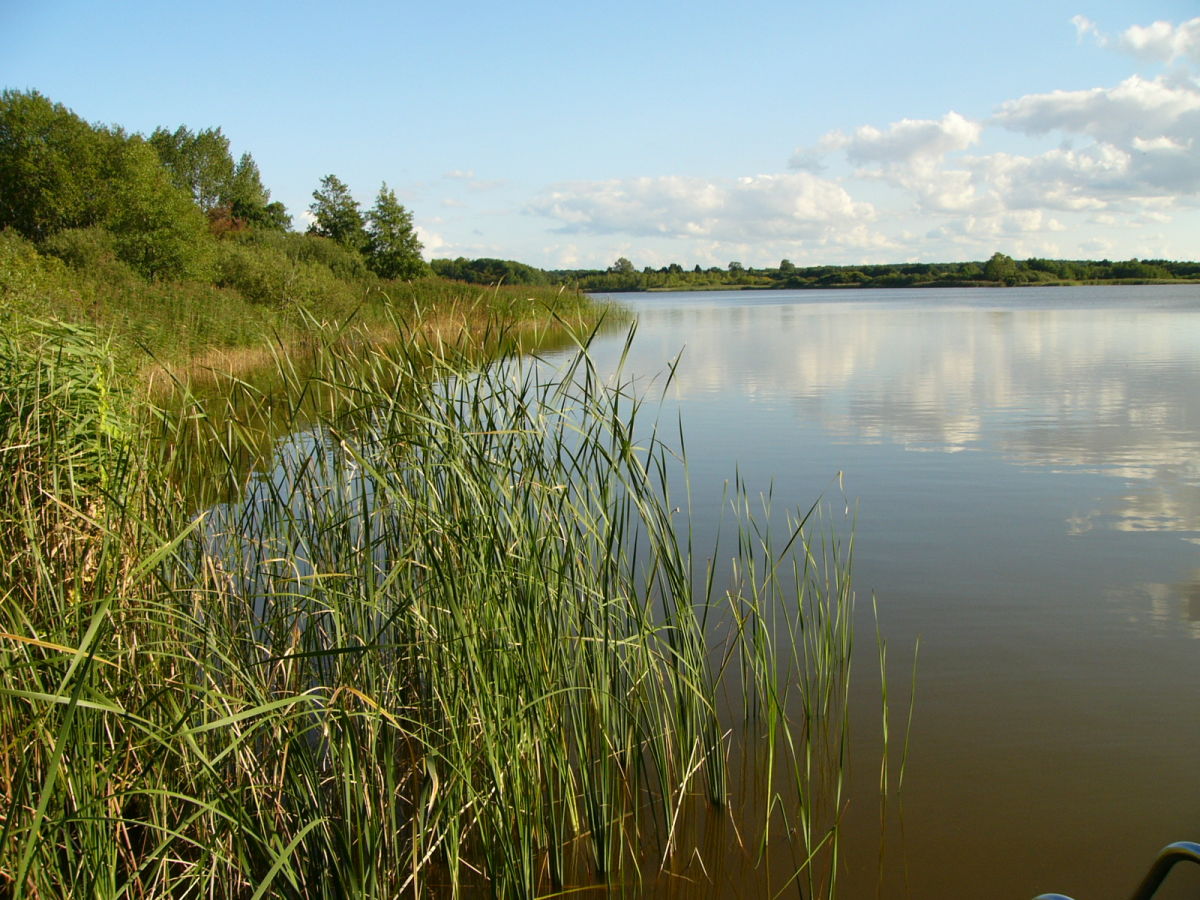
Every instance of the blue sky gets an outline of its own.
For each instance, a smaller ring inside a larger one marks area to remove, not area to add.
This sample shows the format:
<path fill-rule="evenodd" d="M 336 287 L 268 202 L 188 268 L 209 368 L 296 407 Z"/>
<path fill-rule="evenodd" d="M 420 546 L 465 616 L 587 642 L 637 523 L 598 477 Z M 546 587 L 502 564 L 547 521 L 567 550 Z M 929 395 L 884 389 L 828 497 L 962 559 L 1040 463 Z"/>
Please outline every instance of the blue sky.
<path fill-rule="evenodd" d="M 240 2 L 0 2 L 0 86 L 38 90 L 88 119 L 147 133 L 157 126 L 221 127 L 237 152 L 252 152 L 275 199 L 284 201 L 299 227 L 321 176 L 336 173 L 367 207 L 384 180 L 413 213 L 430 257 L 497 256 L 544 266 L 606 267 L 620 255 L 642 265 L 769 265 L 984 259 L 997 249 L 1015 256 L 1200 259 L 1200 10 L 1195 0 L 1044 0 L 1003 4 L 856 2 L 841 4 L 772 0 L 665 2 L 366 3 Z"/>

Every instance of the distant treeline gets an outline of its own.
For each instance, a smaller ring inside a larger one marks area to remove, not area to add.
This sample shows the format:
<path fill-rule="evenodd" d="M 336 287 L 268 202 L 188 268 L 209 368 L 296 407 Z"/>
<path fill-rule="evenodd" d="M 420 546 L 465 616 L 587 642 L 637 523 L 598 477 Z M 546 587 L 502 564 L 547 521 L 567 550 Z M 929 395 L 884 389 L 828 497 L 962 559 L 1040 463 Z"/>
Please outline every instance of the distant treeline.
<path fill-rule="evenodd" d="M 1163 260 L 1090 261 L 1031 258 L 1021 261 L 997 252 L 989 260 L 948 263 L 903 263 L 871 265 L 798 267 L 784 258 L 778 267 L 752 268 L 733 261 L 727 267 L 685 268 L 678 264 L 639 270 L 624 257 L 606 269 L 541 270 L 517 262 L 493 259 L 434 260 L 431 267 L 442 276 L 476 283 L 543 284 L 564 283 L 584 290 L 609 292 L 659 290 L 851 288 L 944 287 L 1089 283 L 1146 283 L 1200 280 L 1200 263 Z"/>

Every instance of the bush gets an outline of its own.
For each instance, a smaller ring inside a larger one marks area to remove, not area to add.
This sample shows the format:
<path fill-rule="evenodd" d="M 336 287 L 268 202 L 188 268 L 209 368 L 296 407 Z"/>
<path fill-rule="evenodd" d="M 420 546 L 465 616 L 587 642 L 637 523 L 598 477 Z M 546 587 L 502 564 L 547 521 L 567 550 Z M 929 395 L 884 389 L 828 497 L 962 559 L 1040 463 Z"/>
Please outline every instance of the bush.
<path fill-rule="evenodd" d="M 119 258 L 116 241 L 113 235 L 102 227 L 93 226 L 86 228 L 68 229 L 52 235 L 41 243 L 40 250 L 61 260 L 73 269 L 90 279 L 129 289 L 140 278 L 132 267 Z"/>
<path fill-rule="evenodd" d="M 373 281 L 374 277 L 359 252 L 329 239 L 310 234 L 290 233 L 262 230 L 254 230 L 236 236 L 234 240 L 244 245 L 270 250 L 284 255 L 293 262 L 317 264 L 325 268 L 338 279 L 345 281 Z"/>
<path fill-rule="evenodd" d="M 294 305 L 310 308 L 330 302 L 353 303 L 357 293 L 352 286 L 338 279 L 329 268 L 315 263 L 290 258 L 287 253 L 267 245 L 225 240 L 218 245 L 215 284 L 236 289 L 250 302 L 281 308 Z"/>
<path fill-rule="evenodd" d="M 11 229 L 0 230 L 0 325 L 8 329 L 14 320 L 25 316 L 45 314 L 53 304 L 53 299 L 69 294 L 69 274 L 60 260 L 42 256 L 33 243 Z"/>

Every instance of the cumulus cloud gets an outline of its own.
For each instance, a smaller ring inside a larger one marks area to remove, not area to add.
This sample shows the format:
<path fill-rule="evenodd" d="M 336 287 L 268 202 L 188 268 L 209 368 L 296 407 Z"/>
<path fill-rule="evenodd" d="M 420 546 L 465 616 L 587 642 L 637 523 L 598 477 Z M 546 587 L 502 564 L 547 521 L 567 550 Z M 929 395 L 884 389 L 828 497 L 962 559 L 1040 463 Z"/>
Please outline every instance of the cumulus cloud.
<path fill-rule="evenodd" d="M 857 173 L 860 177 L 883 180 L 910 192 L 920 208 L 933 211 L 979 211 L 991 201 L 979 193 L 968 170 L 947 168 L 945 164 L 947 156 L 967 149 L 979 142 L 983 125 L 952 111 L 939 120 L 902 119 L 883 130 L 866 124 L 850 134 L 837 131 L 826 134 L 817 147 L 824 153 L 841 151 L 850 162 L 860 167 Z M 799 148 L 793 156 L 790 164 L 795 168 L 806 168 L 815 151 Z"/>
<path fill-rule="evenodd" d="M 1186 141 L 1200 135 L 1200 87 L 1192 80 L 1171 81 L 1163 77 L 1147 80 L 1135 74 L 1115 87 L 1073 91 L 1059 91 L 1029 95 L 1003 103 L 993 118 L 994 122 L 1006 128 L 1034 135 L 1042 135 L 1056 130 L 1081 134 L 1119 145 L 1129 143 L 1135 138 L 1177 137 Z"/>
<path fill-rule="evenodd" d="M 634 235 L 639 237 L 700 238 L 727 241 L 780 238 L 809 239 L 821 237 L 835 229 L 847 229 L 874 219 L 875 211 L 871 204 L 856 202 L 842 186 L 807 172 L 749 176 L 735 179 L 709 179 L 679 176 L 648 177 L 590 182 L 572 182 L 555 186 L 534 201 L 529 211 L 559 220 L 561 232 Z"/>
<path fill-rule="evenodd" d="M 1114 87 L 1029 95 L 1003 104 L 992 121 L 1006 128 L 1037 136 L 1054 132 L 1091 137 L 1096 143 L 1080 152 L 1062 150 L 1028 161 L 1029 174 L 1047 177 L 1060 201 L 1078 206 L 1089 193 L 1100 204 L 1122 195 L 1194 195 L 1200 188 L 1200 85 L 1191 80 L 1145 79 L 1134 75 Z"/>
<path fill-rule="evenodd" d="M 1149 26 L 1132 26 L 1118 38 L 1121 47 L 1142 58 L 1168 62 L 1181 58 L 1200 63 L 1200 16 L 1176 26 L 1164 21 L 1158 21 Z"/>
<path fill-rule="evenodd" d="M 548 187 L 526 210 L 556 220 L 558 233 L 611 236 L 609 247 L 634 246 L 641 257 L 672 253 L 673 241 L 687 241 L 688 253 L 720 263 L 730 259 L 756 258 L 771 252 L 797 260 L 818 246 L 826 256 L 888 255 L 932 241 L 952 246 L 1024 248 L 1042 256 L 1059 241 L 1079 253 L 1096 230 L 1134 229 L 1147 236 L 1151 226 L 1182 222 L 1200 206 L 1200 80 L 1189 66 L 1200 59 L 1200 17 L 1178 25 L 1163 22 L 1133 27 L 1110 38 L 1086 17 L 1073 19 L 1079 37 L 1139 58 L 1169 64 L 1107 86 L 1033 93 L 1001 103 L 987 119 L 972 119 L 952 109 L 939 118 L 908 118 L 828 133 L 813 144 L 794 149 L 787 173 L 735 178 L 667 176 L 564 183 Z M 1028 136 L 1032 150 L 1001 152 L 989 143 L 1002 130 Z M 558 251 L 564 258 L 577 258 L 575 247 Z M 476 182 L 473 172 L 460 174 L 468 185 Z"/>
<path fill-rule="evenodd" d="M 418 238 L 424 247 L 423 256 L 428 259 L 434 258 L 448 245 L 444 238 L 439 234 L 428 229 L 418 224 L 414 229 Z"/>
<path fill-rule="evenodd" d="M 959 243 L 1013 238 L 1014 246 L 1027 237 L 1049 247 L 1046 236 L 1068 230 L 1063 220 L 1072 215 L 1101 215 L 1130 227 L 1170 221 L 1181 206 L 1200 206 L 1200 80 L 1178 70 L 1154 77 L 1134 75 L 1113 86 L 1030 94 L 1002 103 L 987 121 L 974 121 L 952 110 L 939 119 L 901 119 L 882 128 L 866 125 L 849 132 L 830 132 L 814 147 L 797 149 L 790 162 L 793 168 L 813 170 L 816 161 L 840 154 L 859 180 L 882 182 L 899 189 L 912 206 L 908 212 L 929 214 L 937 223 L 925 237 Z M 1190 55 L 1200 20 L 1179 26 L 1157 25 L 1131 29 L 1111 41 L 1089 20 L 1078 16 L 1074 21 L 1080 35 L 1166 61 Z M 1035 137 L 1056 136 L 1059 147 L 1026 155 L 986 151 L 986 130 L 1000 128 Z"/>
<path fill-rule="evenodd" d="M 848 159 L 855 163 L 911 164 L 921 161 L 939 160 L 952 152 L 966 149 L 979 141 L 982 128 L 980 124 L 951 111 L 940 120 L 920 120 L 906 119 L 893 123 L 884 131 L 869 125 L 862 126 L 849 135 L 836 131 L 826 136 L 821 143 L 826 150 L 844 150 Z"/>
<path fill-rule="evenodd" d="M 1160 20 L 1146 26 L 1134 25 L 1115 37 L 1104 34 L 1094 22 L 1080 14 L 1071 19 L 1081 39 L 1090 36 L 1102 47 L 1121 50 L 1145 61 L 1168 63 L 1184 60 L 1194 63 L 1200 62 L 1200 17 L 1178 24 Z"/>

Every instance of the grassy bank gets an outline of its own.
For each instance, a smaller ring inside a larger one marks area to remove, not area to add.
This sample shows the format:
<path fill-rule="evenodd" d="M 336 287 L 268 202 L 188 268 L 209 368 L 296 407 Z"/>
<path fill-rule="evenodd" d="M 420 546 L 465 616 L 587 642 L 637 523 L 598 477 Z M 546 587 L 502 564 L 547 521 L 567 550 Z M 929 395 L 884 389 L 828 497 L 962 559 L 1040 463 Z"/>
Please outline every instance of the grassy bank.
<path fill-rule="evenodd" d="M 91 327 L 107 341 L 121 371 L 160 381 L 163 374 L 188 379 L 221 373 L 245 376 L 261 368 L 271 369 L 276 355 L 301 356 L 322 335 L 336 331 L 347 344 L 381 345 L 404 340 L 456 342 L 473 335 L 504 333 L 532 344 L 563 323 L 580 330 L 607 312 L 578 292 L 549 287 L 471 286 L 431 277 L 409 281 L 380 279 L 367 270 L 358 255 L 324 238 L 301 234 L 251 233 L 214 242 L 215 264 L 209 279 L 147 280 L 117 257 L 108 236 L 97 228 L 62 232 L 38 245 L 9 230 L 0 232 L 0 331 L 17 335 L 30 323 L 50 320 Z"/>
<path fill-rule="evenodd" d="M 679 461 L 628 379 L 601 377 L 582 350 L 557 372 L 520 362 L 480 367 L 476 342 L 435 302 L 431 319 L 390 320 L 400 341 L 347 341 L 345 328 L 310 328 L 305 360 L 276 355 L 273 415 L 284 419 L 269 465 L 242 403 L 190 392 L 161 408 L 118 384 L 129 347 L 103 343 L 89 327 L 32 325 L 8 341 L 0 415 L 7 491 L 0 502 L 0 559 L 8 571 L 0 614 L 0 894 L 25 897 L 536 896 L 600 884 L 621 894 L 707 895 L 701 820 L 742 850 L 746 871 L 772 873 L 771 854 L 786 854 L 790 875 L 767 886 L 772 892 L 804 883 L 807 897 L 834 894 L 850 644 L 849 552 L 835 542 L 809 544 L 800 522 L 774 542 L 737 497 L 730 576 L 692 556 L 683 499 L 670 491 Z M 766 761 L 749 782 L 728 777 L 730 748 L 752 740 Z M 224 481 L 215 506 L 188 485 Z"/>

